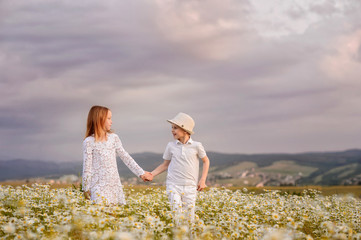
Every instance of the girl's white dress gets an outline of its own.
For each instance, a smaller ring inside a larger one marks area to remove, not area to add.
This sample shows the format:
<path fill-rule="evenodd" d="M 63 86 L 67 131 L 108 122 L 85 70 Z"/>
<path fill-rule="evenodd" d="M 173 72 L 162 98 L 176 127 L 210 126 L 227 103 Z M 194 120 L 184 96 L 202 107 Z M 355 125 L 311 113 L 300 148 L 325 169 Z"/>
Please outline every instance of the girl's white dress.
<path fill-rule="evenodd" d="M 140 176 L 144 174 L 144 171 L 124 149 L 120 140 L 117 134 L 111 133 L 107 135 L 107 141 L 101 142 L 95 142 L 95 138 L 92 136 L 87 137 L 83 142 L 83 174 L 82 176 L 83 180 L 82 187 L 84 192 L 90 190 L 91 198 L 95 203 L 116 204 L 124 204 L 126 203 L 118 171 L 116 160 L 117 154 L 125 164 L 135 175 Z"/>

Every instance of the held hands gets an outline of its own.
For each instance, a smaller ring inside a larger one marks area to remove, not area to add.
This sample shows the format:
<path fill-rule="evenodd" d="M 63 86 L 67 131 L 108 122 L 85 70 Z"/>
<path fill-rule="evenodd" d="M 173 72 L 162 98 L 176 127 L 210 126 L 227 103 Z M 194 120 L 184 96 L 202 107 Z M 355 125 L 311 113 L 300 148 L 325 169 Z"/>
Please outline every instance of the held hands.
<path fill-rule="evenodd" d="M 207 187 L 205 183 L 205 180 L 200 179 L 200 180 L 197 187 L 197 191 L 201 191 L 205 188 Z"/>
<path fill-rule="evenodd" d="M 153 175 L 149 172 L 145 171 L 145 174 L 144 174 L 140 176 L 144 182 L 151 181 L 153 180 Z"/>

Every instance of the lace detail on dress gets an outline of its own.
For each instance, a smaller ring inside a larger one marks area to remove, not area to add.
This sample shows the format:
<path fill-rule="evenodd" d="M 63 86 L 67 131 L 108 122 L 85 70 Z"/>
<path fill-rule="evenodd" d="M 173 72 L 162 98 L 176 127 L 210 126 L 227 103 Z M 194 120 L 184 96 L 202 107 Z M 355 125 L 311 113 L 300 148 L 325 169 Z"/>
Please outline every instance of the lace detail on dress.
<path fill-rule="evenodd" d="M 103 142 L 95 142 L 95 138 L 91 136 L 86 138 L 83 143 L 83 190 L 86 191 L 90 190 L 92 200 L 96 203 L 100 203 L 104 202 L 107 204 L 126 204 L 125 200 L 123 190 L 118 171 L 116 160 L 116 155 L 118 155 L 125 164 L 135 175 L 139 176 L 144 174 L 144 171 L 124 149 L 120 140 L 116 134 L 113 133 L 108 135 L 107 141 Z"/>

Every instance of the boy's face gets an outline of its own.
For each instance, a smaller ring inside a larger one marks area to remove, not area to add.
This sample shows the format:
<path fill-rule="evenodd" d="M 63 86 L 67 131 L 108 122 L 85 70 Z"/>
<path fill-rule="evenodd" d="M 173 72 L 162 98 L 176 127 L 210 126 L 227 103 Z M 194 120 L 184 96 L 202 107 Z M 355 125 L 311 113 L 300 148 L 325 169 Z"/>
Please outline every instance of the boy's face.
<path fill-rule="evenodd" d="M 177 139 L 178 140 L 185 137 L 188 133 L 178 126 L 174 124 L 172 124 L 172 132 L 174 139 Z"/>

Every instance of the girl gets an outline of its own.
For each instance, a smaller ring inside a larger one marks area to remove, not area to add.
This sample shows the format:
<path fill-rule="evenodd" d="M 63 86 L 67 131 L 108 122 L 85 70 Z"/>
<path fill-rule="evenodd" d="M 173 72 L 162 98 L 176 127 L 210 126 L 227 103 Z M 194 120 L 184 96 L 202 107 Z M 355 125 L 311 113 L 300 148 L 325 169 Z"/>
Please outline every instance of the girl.
<path fill-rule="evenodd" d="M 116 160 L 116 155 L 118 155 L 129 169 L 136 175 L 140 177 L 145 181 L 149 181 L 153 179 L 150 173 L 144 171 L 124 149 L 118 135 L 117 135 L 111 131 L 112 119 L 112 113 L 108 108 L 101 106 L 93 106 L 89 112 L 87 122 L 87 128 L 85 138 L 83 142 L 83 183 L 82 187 L 86 198 L 91 198 L 95 203 L 116 204 L 126 204 L 125 200 L 123 190 L 118 171 Z"/>

